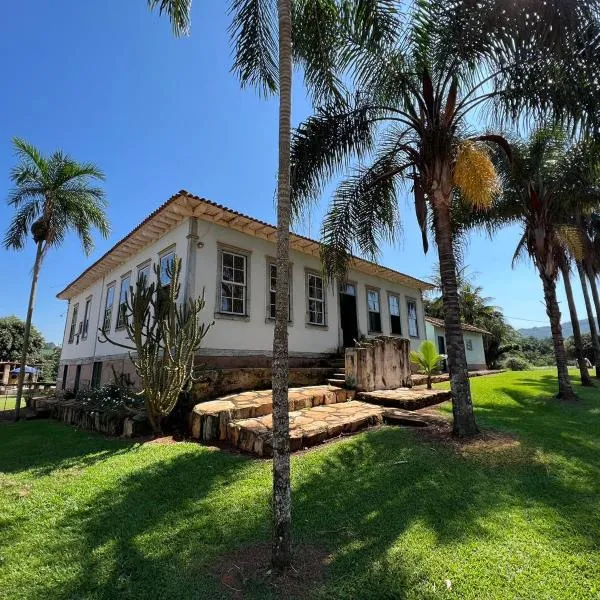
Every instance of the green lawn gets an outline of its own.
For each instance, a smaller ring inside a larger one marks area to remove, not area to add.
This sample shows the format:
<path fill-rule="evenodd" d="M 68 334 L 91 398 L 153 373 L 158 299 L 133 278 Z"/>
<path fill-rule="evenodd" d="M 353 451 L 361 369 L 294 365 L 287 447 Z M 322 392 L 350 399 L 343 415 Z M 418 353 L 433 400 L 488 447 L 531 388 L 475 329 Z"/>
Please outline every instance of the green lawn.
<path fill-rule="evenodd" d="M 10 411 L 14 410 L 16 403 L 16 397 L 12 396 L 0 395 L 0 412 L 5 411 Z M 23 398 L 20 406 L 25 407 L 25 401 Z"/>
<path fill-rule="evenodd" d="M 515 433 L 521 444 L 500 450 L 459 453 L 448 446 L 419 440 L 413 432 L 395 427 L 373 430 L 293 458 L 295 540 L 325 546 L 333 555 L 325 581 L 313 594 L 321 598 L 486 598 L 579 599 L 600 598 L 600 390 L 578 390 L 581 401 L 572 405 L 560 405 L 549 397 L 556 383 L 552 370 L 506 374 L 471 380 L 480 425 Z M 219 555 L 269 538 L 270 464 L 186 443 L 174 445 L 139 445 L 83 433 L 53 422 L 0 423 L 0 598 L 228 598 L 210 571 Z M 266 591 L 254 588 L 249 597 L 260 597 Z"/>

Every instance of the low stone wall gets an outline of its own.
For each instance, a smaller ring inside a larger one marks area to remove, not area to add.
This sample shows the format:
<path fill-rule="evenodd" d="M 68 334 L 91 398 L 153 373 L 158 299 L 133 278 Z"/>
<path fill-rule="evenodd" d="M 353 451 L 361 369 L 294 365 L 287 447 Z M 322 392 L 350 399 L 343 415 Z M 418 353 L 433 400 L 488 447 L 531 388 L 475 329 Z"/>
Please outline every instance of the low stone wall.
<path fill-rule="evenodd" d="M 347 348 L 345 355 L 345 371 L 347 385 L 359 391 L 363 392 L 412 386 L 410 362 L 409 356 L 410 348 L 409 339 L 381 336 L 376 338 L 363 341 L 353 348 Z"/>
<path fill-rule="evenodd" d="M 128 413 L 110 411 L 88 410 L 75 400 L 66 400 L 55 398 L 34 398 L 31 402 L 31 408 L 40 416 L 47 416 L 79 428 L 112 436 L 133 437 L 146 434 L 150 432 L 149 424 L 143 415 L 132 415 Z"/>
<path fill-rule="evenodd" d="M 195 403 L 216 398 L 228 394 L 252 390 L 271 389 L 272 368 L 263 368 L 213 369 L 204 372 L 200 380 L 193 385 L 190 397 L 191 402 Z M 325 384 L 327 380 L 334 373 L 335 369 L 319 367 L 311 368 L 291 368 L 289 372 L 289 387 L 301 387 Z"/>

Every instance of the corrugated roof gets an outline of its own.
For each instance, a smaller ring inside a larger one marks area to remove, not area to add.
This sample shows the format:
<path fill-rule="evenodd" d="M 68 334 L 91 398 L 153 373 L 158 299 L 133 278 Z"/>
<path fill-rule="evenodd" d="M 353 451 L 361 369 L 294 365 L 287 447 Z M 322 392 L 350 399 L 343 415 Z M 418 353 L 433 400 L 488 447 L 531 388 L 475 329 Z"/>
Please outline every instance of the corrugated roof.
<path fill-rule="evenodd" d="M 270 224 L 246 215 L 209 200 L 193 195 L 185 190 L 181 190 L 156 209 L 134 229 L 118 242 L 99 259 L 68 285 L 56 296 L 61 299 L 69 299 L 86 289 L 99 279 L 138 253 L 146 246 L 154 242 L 171 229 L 175 227 L 188 217 L 196 217 L 275 243 L 276 227 Z M 365 273 L 425 291 L 434 288 L 431 284 L 419 279 L 360 258 L 351 258 L 350 268 Z M 307 237 L 291 233 L 290 238 L 290 250 L 319 257 L 321 244 Z"/>
<path fill-rule="evenodd" d="M 490 332 L 482 328 L 468 324 L 461 324 L 461 329 L 472 332 L 479 333 L 486 335 L 492 335 Z M 425 321 L 429 322 L 437 327 L 445 328 L 445 324 L 443 320 L 427 316 L 426 315 Z"/>

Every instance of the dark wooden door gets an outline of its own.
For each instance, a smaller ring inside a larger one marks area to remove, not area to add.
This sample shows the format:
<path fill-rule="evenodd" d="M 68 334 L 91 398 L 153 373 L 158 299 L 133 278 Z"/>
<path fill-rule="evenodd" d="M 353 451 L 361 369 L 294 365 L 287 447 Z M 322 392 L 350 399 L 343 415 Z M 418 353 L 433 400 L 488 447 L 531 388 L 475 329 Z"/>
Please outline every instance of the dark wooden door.
<path fill-rule="evenodd" d="M 340 317 L 343 336 L 343 343 L 344 347 L 353 347 L 358 336 L 357 309 L 356 300 L 356 296 L 344 293 L 340 293 Z"/>

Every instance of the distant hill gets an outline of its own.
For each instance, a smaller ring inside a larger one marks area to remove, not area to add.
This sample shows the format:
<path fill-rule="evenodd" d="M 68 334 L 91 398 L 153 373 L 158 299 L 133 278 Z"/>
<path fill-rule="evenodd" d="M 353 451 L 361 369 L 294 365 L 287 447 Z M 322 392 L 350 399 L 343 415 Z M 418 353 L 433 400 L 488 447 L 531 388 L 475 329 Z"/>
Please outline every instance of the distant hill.
<path fill-rule="evenodd" d="M 517 330 L 520 334 L 526 337 L 533 337 L 537 339 L 551 338 L 551 330 L 550 325 L 546 326 L 542 326 L 529 328 L 524 328 Z M 569 320 L 569 322 L 562 323 L 563 338 L 567 338 L 573 335 L 572 323 Z M 586 318 L 579 321 L 582 333 L 590 333 L 589 324 Z"/>

